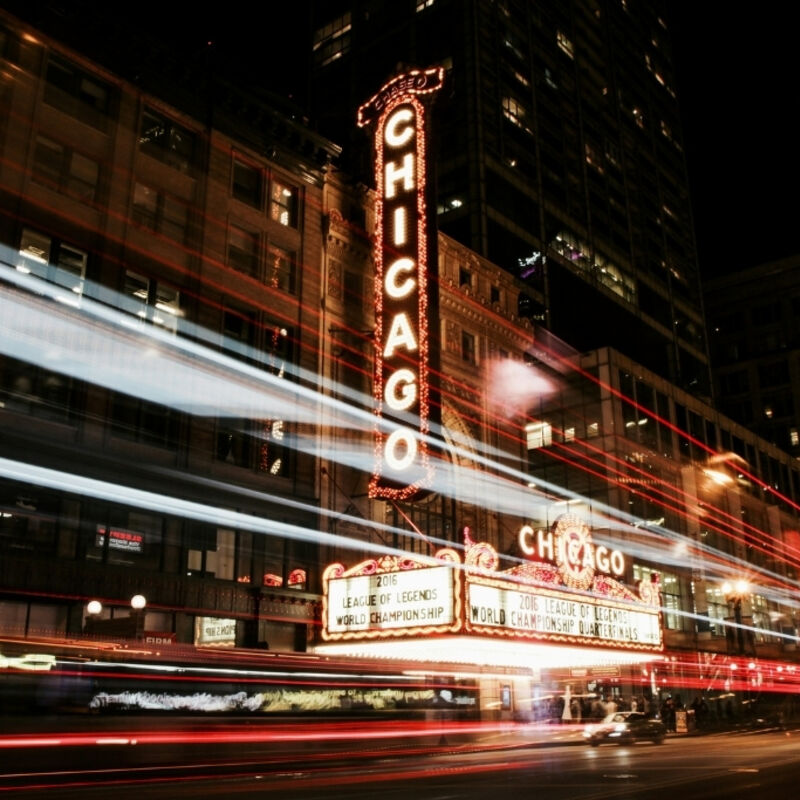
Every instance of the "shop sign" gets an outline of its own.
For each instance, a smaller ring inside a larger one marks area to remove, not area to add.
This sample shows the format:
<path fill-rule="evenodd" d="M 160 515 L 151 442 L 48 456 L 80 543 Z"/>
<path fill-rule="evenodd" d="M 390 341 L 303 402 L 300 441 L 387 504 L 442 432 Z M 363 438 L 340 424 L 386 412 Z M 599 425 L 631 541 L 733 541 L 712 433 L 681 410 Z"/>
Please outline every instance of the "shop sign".
<path fill-rule="evenodd" d="M 106 534 L 108 534 L 108 545 L 109 549 L 139 554 L 143 552 L 144 535 L 140 533 L 116 529 L 107 530 L 105 526 L 97 526 L 95 546 L 101 549 L 105 544 Z"/>
<path fill-rule="evenodd" d="M 203 617 L 196 617 L 195 622 L 195 645 L 235 646 L 236 640 L 236 620 L 227 618 Z"/>

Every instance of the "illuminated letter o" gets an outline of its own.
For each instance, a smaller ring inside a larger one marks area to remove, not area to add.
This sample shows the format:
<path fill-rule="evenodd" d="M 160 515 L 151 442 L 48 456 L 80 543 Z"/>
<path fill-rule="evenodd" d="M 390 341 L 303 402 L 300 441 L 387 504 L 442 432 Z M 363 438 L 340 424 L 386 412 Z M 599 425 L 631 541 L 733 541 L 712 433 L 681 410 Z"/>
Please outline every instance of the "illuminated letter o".
<path fill-rule="evenodd" d="M 416 375 L 411 369 L 399 369 L 390 376 L 385 385 L 384 396 L 387 406 L 396 411 L 408 410 L 414 403 L 417 397 Z"/>
<path fill-rule="evenodd" d="M 392 147 L 402 147 L 410 141 L 414 134 L 414 129 L 413 125 L 407 125 L 398 132 L 397 129 L 398 124 L 412 122 L 415 113 L 409 108 L 401 108 L 392 114 L 387 121 L 384 135 L 386 144 Z"/>
<path fill-rule="evenodd" d="M 613 550 L 611 553 L 611 568 L 614 574 L 621 575 L 625 573 L 625 567 L 623 555 L 619 550 Z"/>
<path fill-rule="evenodd" d="M 416 456 L 417 448 L 417 442 L 413 432 L 409 429 L 405 428 L 401 428 L 392 432 L 386 440 L 384 454 L 387 465 L 392 469 L 396 471 L 402 471 L 408 468 L 413 462 Z M 396 448 L 401 441 L 405 443 L 406 453 L 402 458 L 395 458 L 395 452 Z"/>

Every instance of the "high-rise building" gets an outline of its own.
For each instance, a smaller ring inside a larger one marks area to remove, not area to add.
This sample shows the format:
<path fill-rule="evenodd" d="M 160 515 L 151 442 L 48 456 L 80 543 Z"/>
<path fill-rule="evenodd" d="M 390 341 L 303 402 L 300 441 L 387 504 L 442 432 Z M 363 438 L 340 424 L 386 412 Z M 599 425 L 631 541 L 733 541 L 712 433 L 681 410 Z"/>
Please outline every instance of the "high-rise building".
<path fill-rule="evenodd" d="M 692 218 L 665 4 L 615 0 L 545 0 L 398 0 L 389 4 L 363 0 L 339 0 L 312 4 L 310 112 L 322 132 L 343 145 L 352 172 L 364 176 L 369 150 L 354 127 L 356 108 L 402 65 L 425 67 L 436 64 L 446 67 L 448 86 L 437 106 L 438 223 L 440 230 L 528 283 L 528 292 L 521 297 L 519 312 L 582 350 L 610 345 L 693 394 L 709 396 L 708 364 Z"/>
<path fill-rule="evenodd" d="M 709 339 L 717 401 L 720 410 L 764 439 L 795 457 L 800 457 L 800 373 L 798 355 L 800 343 L 800 259 L 795 256 L 715 278 L 705 285 Z"/>

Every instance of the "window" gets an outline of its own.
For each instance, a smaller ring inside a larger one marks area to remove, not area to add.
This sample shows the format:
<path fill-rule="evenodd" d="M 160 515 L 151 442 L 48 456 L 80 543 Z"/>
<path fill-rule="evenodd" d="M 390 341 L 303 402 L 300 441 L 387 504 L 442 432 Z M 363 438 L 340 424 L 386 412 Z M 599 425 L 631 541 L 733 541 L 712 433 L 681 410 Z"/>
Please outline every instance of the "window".
<path fill-rule="evenodd" d="M 33 229 L 24 228 L 20 242 L 19 259 L 15 268 L 20 272 L 31 274 L 69 290 L 73 294 L 57 298 L 67 302 L 76 301 L 75 295 L 80 297 L 83 292 L 87 260 L 87 252 Z"/>
<path fill-rule="evenodd" d="M 112 506 L 99 518 L 103 521 L 94 527 L 86 544 L 86 558 L 93 561 L 144 568 L 159 569 L 161 565 L 161 553 L 163 541 L 163 518 L 159 515 L 119 506 Z"/>
<path fill-rule="evenodd" d="M 570 39 L 561 31 L 557 31 L 557 44 L 560 49 L 571 58 L 574 58 L 574 46 Z"/>
<path fill-rule="evenodd" d="M 472 289 L 472 281 L 473 277 L 471 272 L 467 269 L 463 267 L 459 267 L 459 284 L 460 288 L 469 290 Z"/>
<path fill-rule="evenodd" d="M 263 183 L 263 179 L 261 170 L 234 158 L 233 164 L 232 187 L 232 193 L 235 198 L 256 208 L 261 208 Z"/>
<path fill-rule="evenodd" d="M 179 415 L 174 409 L 120 393 L 115 393 L 112 401 L 111 424 L 112 430 L 115 435 L 134 441 L 174 450 L 177 444 L 179 421 Z"/>
<path fill-rule="evenodd" d="M 128 270 L 125 274 L 123 290 L 122 309 L 144 320 L 147 320 L 168 330 L 176 333 L 178 321 L 184 314 L 180 306 L 180 293 L 176 288 L 153 280 L 141 274 Z"/>
<path fill-rule="evenodd" d="M 475 336 L 467 331 L 462 331 L 461 340 L 461 349 L 462 359 L 469 364 L 476 364 Z"/>
<path fill-rule="evenodd" d="M 44 98 L 46 103 L 96 128 L 104 130 L 111 115 L 114 95 L 113 87 L 59 57 L 51 55 L 47 68 Z"/>
<path fill-rule="evenodd" d="M 289 475 L 289 451 L 286 445 L 286 425 L 283 419 L 275 418 L 263 420 L 220 418 L 217 422 L 217 430 L 215 456 L 217 460 L 276 476 Z M 241 311 L 227 310 L 224 314 L 223 322 L 224 348 L 235 353 L 235 357 L 246 359 L 280 378 L 286 377 L 286 367 L 291 355 L 291 338 L 287 329 L 278 325 L 267 325 L 262 328 L 256 324 L 255 315 Z"/>
<path fill-rule="evenodd" d="M 530 133 L 530 128 L 526 125 L 525 120 L 527 116 L 527 112 L 524 106 L 514 98 L 509 96 L 502 97 L 502 108 L 504 116 L 515 125 L 527 132 Z"/>
<path fill-rule="evenodd" d="M 491 286 L 490 291 L 490 302 L 493 304 L 500 302 L 500 289 L 495 286 Z"/>
<path fill-rule="evenodd" d="M 282 225 L 290 227 L 297 227 L 297 206 L 298 194 L 297 189 L 288 186 L 276 180 L 272 181 L 270 195 L 270 218 Z"/>
<path fill-rule="evenodd" d="M 351 13 L 347 12 L 314 32 L 312 49 L 316 66 L 325 66 L 339 59 L 344 55 L 349 52 L 351 39 Z"/>
<path fill-rule="evenodd" d="M 79 409 L 79 384 L 67 375 L 45 369 L 34 364 L 6 357 L 0 360 L 0 408 L 43 419 L 67 423 L 73 422 Z"/>
<path fill-rule="evenodd" d="M 239 271 L 251 276 L 258 275 L 258 264 L 259 242 L 258 234 L 251 232 L 232 224 L 229 228 L 228 255 L 228 264 Z"/>
<path fill-rule="evenodd" d="M 205 529 L 193 531 L 187 542 L 187 574 L 205 577 L 215 577 L 219 579 L 234 580 L 235 553 L 236 547 L 236 531 L 221 528 L 215 529 Z"/>
<path fill-rule="evenodd" d="M 267 268 L 266 281 L 267 285 L 289 293 L 295 293 L 295 265 L 296 257 L 294 253 L 274 245 L 270 245 L 268 250 L 267 259 L 268 263 Z"/>
<path fill-rule="evenodd" d="M 545 422 L 529 423 L 525 428 L 527 444 L 527 449 L 530 450 L 552 445 L 552 427 L 550 423 Z"/>
<path fill-rule="evenodd" d="M 151 109 L 146 109 L 142 116 L 139 140 L 140 149 L 147 154 L 183 172 L 189 172 L 195 165 L 196 152 L 197 146 L 195 134 Z"/>
<path fill-rule="evenodd" d="M 96 200 L 100 170 L 97 162 L 52 140 L 39 136 L 36 140 L 32 173 L 33 181 L 72 196 L 84 202 L 91 203 Z"/>
<path fill-rule="evenodd" d="M 659 577 L 664 624 L 667 629 L 676 630 L 684 630 L 686 617 L 683 613 L 681 583 L 679 576 L 675 574 L 665 572 L 659 569 L 655 569 L 634 563 L 633 568 L 633 578 L 636 583 L 641 581 L 650 582 L 654 574 Z"/>
<path fill-rule="evenodd" d="M 188 207 L 185 202 L 160 190 L 135 182 L 134 189 L 132 215 L 134 222 L 146 229 L 159 233 L 179 243 L 184 243 L 188 226 Z"/>

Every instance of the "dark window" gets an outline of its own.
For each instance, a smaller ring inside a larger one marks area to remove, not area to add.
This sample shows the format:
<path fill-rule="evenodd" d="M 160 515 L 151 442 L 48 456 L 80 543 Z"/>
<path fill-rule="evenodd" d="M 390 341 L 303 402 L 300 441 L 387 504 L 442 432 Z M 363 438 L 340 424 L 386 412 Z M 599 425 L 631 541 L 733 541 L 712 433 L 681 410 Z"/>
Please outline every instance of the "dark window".
<path fill-rule="evenodd" d="M 14 411 L 39 418 L 68 423 L 74 423 L 79 404 L 79 383 L 65 374 L 47 370 L 37 365 L 6 357 L 0 360 L 0 407 L 7 411 Z"/>
<path fill-rule="evenodd" d="M 39 136 L 36 140 L 32 173 L 34 181 L 66 194 L 70 195 L 84 202 L 95 202 L 97 194 L 100 170 L 97 162 L 90 158 L 47 138 Z"/>
<path fill-rule="evenodd" d="M 475 364 L 476 362 L 475 336 L 467 331 L 462 331 L 461 344 L 462 360 L 471 364 Z"/>
<path fill-rule="evenodd" d="M 277 476 L 289 475 L 291 451 L 285 446 L 286 427 L 285 420 L 278 418 L 256 420 L 246 419 L 218 418 L 217 425 L 215 456 L 218 460 Z M 230 309 L 223 312 L 223 348 L 237 359 L 249 362 L 281 378 L 290 378 L 285 369 L 291 360 L 291 338 L 287 329 L 279 325 L 258 326 L 255 314 Z M 287 379 L 287 403 L 289 399 L 290 386 Z"/>
<path fill-rule="evenodd" d="M 143 112 L 140 131 L 139 144 L 142 151 L 183 172 L 189 172 L 195 165 L 195 159 L 197 155 L 197 143 L 195 134 L 187 129 L 152 110 L 148 109 Z"/>
<path fill-rule="evenodd" d="M 60 505 L 59 497 L 40 490 L 33 486 L 0 482 L 0 552 L 10 553 L 29 552 L 37 556 L 48 555 L 55 555 Z"/>
<path fill-rule="evenodd" d="M 112 113 L 112 106 L 115 93 L 112 86 L 58 57 L 51 56 L 47 67 L 44 99 L 46 103 L 96 128 L 104 130 Z"/>
<path fill-rule="evenodd" d="M 261 170 L 236 159 L 233 160 L 232 194 L 235 198 L 257 208 L 261 208 L 263 179 Z"/>
<path fill-rule="evenodd" d="M 229 229 L 228 254 L 228 262 L 230 266 L 250 276 L 255 276 L 258 272 L 258 262 L 259 246 L 258 235 L 232 224 Z"/>
<path fill-rule="evenodd" d="M 132 213 L 134 222 L 148 230 L 160 233 L 169 238 L 181 244 L 185 242 L 188 226 L 188 204 L 180 199 L 155 188 L 136 182 L 134 186 Z"/>
<path fill-rule="evenodd" d="M 171 449 L 175 448 L 177 444 L 179 421 L 179 415 L 174 409 L 120 393 L 116 393 L 113 398 L 112 407 L 112 430 L 116 435 L 135 441 Z"/>

